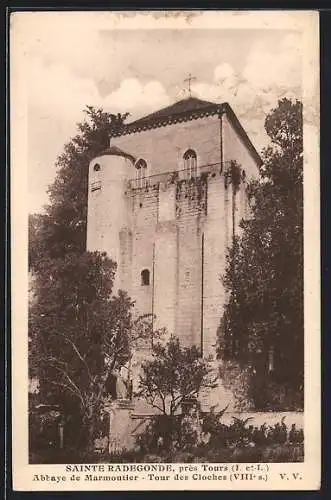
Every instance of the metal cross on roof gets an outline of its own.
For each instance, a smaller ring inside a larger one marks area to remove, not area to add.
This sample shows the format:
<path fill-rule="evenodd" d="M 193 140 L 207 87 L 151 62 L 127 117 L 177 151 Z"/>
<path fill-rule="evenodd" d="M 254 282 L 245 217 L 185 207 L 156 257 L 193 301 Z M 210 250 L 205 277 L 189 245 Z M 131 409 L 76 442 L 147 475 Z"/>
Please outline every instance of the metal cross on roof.
<path fill-rule="evenodd" d="M 184 82 L 188 82 L 188 90 L 190 97 L 192 93 L 191 88 L 191 82 L 197 79 L 197 78 L 192 76 L 190 72 L 188 78 L 184 79 Z"/>

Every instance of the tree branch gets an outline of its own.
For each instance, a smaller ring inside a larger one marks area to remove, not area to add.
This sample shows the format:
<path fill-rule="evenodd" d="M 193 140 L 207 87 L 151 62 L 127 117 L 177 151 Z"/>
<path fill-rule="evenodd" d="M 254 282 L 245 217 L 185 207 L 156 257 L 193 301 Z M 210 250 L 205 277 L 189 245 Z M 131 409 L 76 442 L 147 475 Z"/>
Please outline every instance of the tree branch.
<path fill-rule="evenodd" d="M 164 414 L 166 414 L 165 400 L 165 396 L 162 393 L 160 389 L 158 389 L 158 392 L 162 402 L 163 410 Z"/>
<path fill-rule="evenodd" d="M 77 355 L 78 357 L 84 365 L 86 367 L 88 375 L 91 380 L 93 380 L 90 370 L 86 361 L 79 351 L 77 347 L 73 341 L 64 334 L 63 333 L 59 333 L 72 347 L 74 351 Z"/>
<path fill-rule="evenodd" d="M 54 385 L 61 387 L 66 389 L 72 393 L 77 397 L 79 398 L 79 396 L 75 390 L 73 388 L 66 384 L 52 381 L 51 384 Z"/>
<path fill-rule="evenodd" d="M 79 397 L 83 405 L 85 405 L 84 399 L 82 395 L 82 392 L 70 377 L 66 371 L 62 369 L 55 365 L 53 365 L 53 367 L 64 375 L 75 391 L 77 396 Z"/>
<path fill-rule="evenodd" d="M 166 414 L 164 402 L 163 405 L 163 409 L 155 403 L 155 397 L 153 398 L 150 394 L 150 396 L 146 398 L 148 403 L 153 407 L 162 412 L 160 413 Z"/>

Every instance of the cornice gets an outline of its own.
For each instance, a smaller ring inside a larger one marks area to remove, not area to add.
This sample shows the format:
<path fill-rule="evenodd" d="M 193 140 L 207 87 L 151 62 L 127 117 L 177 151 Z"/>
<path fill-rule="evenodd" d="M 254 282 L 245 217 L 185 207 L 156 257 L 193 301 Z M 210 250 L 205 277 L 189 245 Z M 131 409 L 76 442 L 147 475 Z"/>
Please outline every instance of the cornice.
<path fill-rule="evenodd" d="M 110 137 L 116 137 L 133 134 L 174 124 L 179 123 L 186 122 L 210 116 L 217 115 L 221 115 L 223 111 L 223 105 L 214 104 L 208 108 L 199 110 L 187 112 L 180 114 L 174 115 L 167 118 L 156 119 L 152 119 L 150 122 L 146 121 L 145 123 L 134 123 L 126 125 L 121 131 L 110 133 Z"/>

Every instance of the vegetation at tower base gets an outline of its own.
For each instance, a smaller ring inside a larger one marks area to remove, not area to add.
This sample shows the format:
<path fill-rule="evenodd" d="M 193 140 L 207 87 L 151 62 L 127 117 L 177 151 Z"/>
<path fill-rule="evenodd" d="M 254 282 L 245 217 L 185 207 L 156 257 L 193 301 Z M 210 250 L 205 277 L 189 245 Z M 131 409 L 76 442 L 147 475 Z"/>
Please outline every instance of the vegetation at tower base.
<path fill-rule="evenodd" d="M 202 358 L 199 350 L 196 346 L 188 347 L 182 347 L 178 337 L 172 336 L 167 342 L 161 341 L 154 343 L 152 349 L 152 357 L 142 364 L 138 390 L 136 395 L 144 400 L 152 407 L 162 414 L 153 419 L 151 424 L 146 431 L 144 439 L 148 440 L 150 435 L 162 437 L 162 440 L 170 445 L 179 431 L 183 431 L 182 421 L 178 414 L 185 414 L 185 409 L 195 405 L 200 392 L 204 388 L 215 387 L 215 382 L 207 362 Z"/>
<path fill-rule="evenodd" d="M 264 422 L 259 425 L 252 425 L 251 418 L 241 419 L 243 418 L 232 417 L 232 421 L 225 423 L 223 419 L 226 408 L 218 412 L 203 412 L 197 407 L 198 418 L 194 415 L 187 418 L 187 414 L 181 414 L 173 417 L 172 434 L 168 433 L 170 416 L 162 415 L 155 417 L 143 433 L 137 436 L 137 444 L 135 450 L 126 450 L 119 455 L 104 457 L 105 462 L 140 462 L 144 463 L 153 462 L 205 463 L 258 462 L 302 462 L 304 458 L 304 433 L 302 428 L 297 429 L 295 424 L 288 425 L 285 417 L 271 425 Z"/>
<path fill-rule="evenodd" d="M 248 188 L 252 217 L 241 222 L 242 234 L 234 239 L 227 256 L 227 268 L 223 280 L 228 298 L 221 321 L 218 338 L 219 355 L 225 362 L 223 373 L 232 384 L 231 375 L 226 372 L 226 361 L 240 367 L 246 375 L 248 397 L 253 401 L 255 408 L 265 408 L 285 410 L 303 406 L 304 329 L 303 324 L 303 151 L 302 104 L 298 101 L 293 102 L 285 98 L 279 101 L 278 105 L 265 119 L 265 129 L 271 140 L 271 145 L 264 151 L 259 180 L 249 183 Z"/>
<path fill-rule="evenodd" d="M 199 350 L 196 346 L 186 347 L 182 347 L 178 338 L 172 335 L 169 340 L 165 343 L 161 341 L 154 343 L 152 347 L 152 358 L 143 363 L 141 369 L 141 374 L 139 378 L 139 388 L 137 396 L 142 397 L 146 400 L 149 405 L 157 409 L 164 415 L 174 415 L 185 400 L 198 397 L 200 390 L 204 387 L 213 387 L 214 383 L 210 377 L 210 370 L 206 361 L 202 358 Z"/>
<path fill-rule="evenodd" d="M 35 299 L 29 309 L 29 363 L 30 377 L 38 377 L 40 385 L 40 398 L 43 403 L 57 405 L 64 414 L 77 424 L 73 426 L 73 438 L 85 437 L 87 441 L 74 444 L 92 449 L 97 424 L 99 422 L 105 399 L 115 395 L 109 393 L 109 380 L 116 371 L 131 359 L 136 343 L 151 337 L 146 317 L 135 319 L 132 313 L 133 303 L 127 295 L 121 291 L 116 296 L 112 292 L 116 266 L 104 253 L 94 252 L 85 252 L 79 256 L 70 254 L 62 259 L 49 259 L 42 270 L 37 273 L 35 288 Z"/>
<path fill-rule="evenodd" d="M 83 122 L 77 124 L 79 133 L 65 145 L 63 153 L 59 155 L 56 165 L 57 171 L 55 180 L 48 190 L 50 202 L 45 208 L 45 213 L 30 215 L 29 220 L 29 267 L 36 270 L 45 255 L 54 258 L 62 257 L 69 252 L 84 252 L 86 243 L 87 207 L 88 183 L 88 168 L 90 160 L 108 146 L 108 138 L 110 133 L 121 129 L 129 114 L 112 114 L 88 105 L 84 111 L 87 117 Z"/>
<path fill-rule="evenodd" d="M 36 299 L 29 312 L 30 364 L 30 376 L 37 376 L 40 383 L 40 390 L 43 401 L 56 403 L 69 414 L 74 413 L 81 423 L 82 430 L 89 439 L 88 445 L 92 445 L 95 425 L 99 417 L 106 384 L 109 374 L 124 363 L 130 354 L 128 345 L 132 319 L 131 315 L 132 301 L 122 292 L 117 296 L 112 295 L 112 288 L 116 265 L 103 254 L 87 252 L 73 258 L 71 254 L 59 260 L 49 259 L 44 269 L 39 271 L 36 280 Z"/>
<path fill-rule="evenodd" d="M 132 326 L 131 314 L 132 302 L 123 292 L 115 297 L 110 294 L 117 265 L 102 254 L 85 252 L 86 242 L 88 180 L 88 168 L 91 158 L 108 146 L 109 133 L 121 129 L 128 114 L 112 114 L 88 105 L 85 110 L 86 119 L 77 125 L 78 133 L 65 146 L 55 165 L 57 169 L 55 180 L 48 190 L 50 200 L 43 213 L 29 215 L 29 269 L 33 274 L 33 297 L 29 312 L 29 376 L 38 378 L 40 389 L 38 395 L 29 397 L 45 403 L 59 404 L 73 420 L 73 430 L 80 429 L 83 420 L 82 434 L 92 434 L 96 416 L 99 410 L 104 379 L 107 372 L 129 355 L 129 348 L 126 334 Z M 109 359 L 108 369 L 103 362 L 106 349 Z M 119 321 L 121 325 L 121 338 L 119 339 Z"/>

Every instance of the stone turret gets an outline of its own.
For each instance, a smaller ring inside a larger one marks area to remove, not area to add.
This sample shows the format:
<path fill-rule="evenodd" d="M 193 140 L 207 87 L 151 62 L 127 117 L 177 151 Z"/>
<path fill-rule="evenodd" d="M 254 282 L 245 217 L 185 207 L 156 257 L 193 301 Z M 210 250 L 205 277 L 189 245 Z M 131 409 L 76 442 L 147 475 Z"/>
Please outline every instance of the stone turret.
<path fill-rule="evenodd" d="M 124 194 L 125 192 L 127 180 L 133 176 L 135 158 L 116 147 L 111 147 L 102 152 L 90 162 L 89 171 L 88 198 L 87 239 L 87 249 L 90 251 L 105 251 L 109 257 L 115 261 L 118 265 L 115 281 L 115 290 L 118 289 L 123 282 L 123 270 L 120 266 L 121 256 L 121 248 L 120 235 L 123 229 L 125 230 L 129 225 L 129 215 L 130 211 Z"/>

